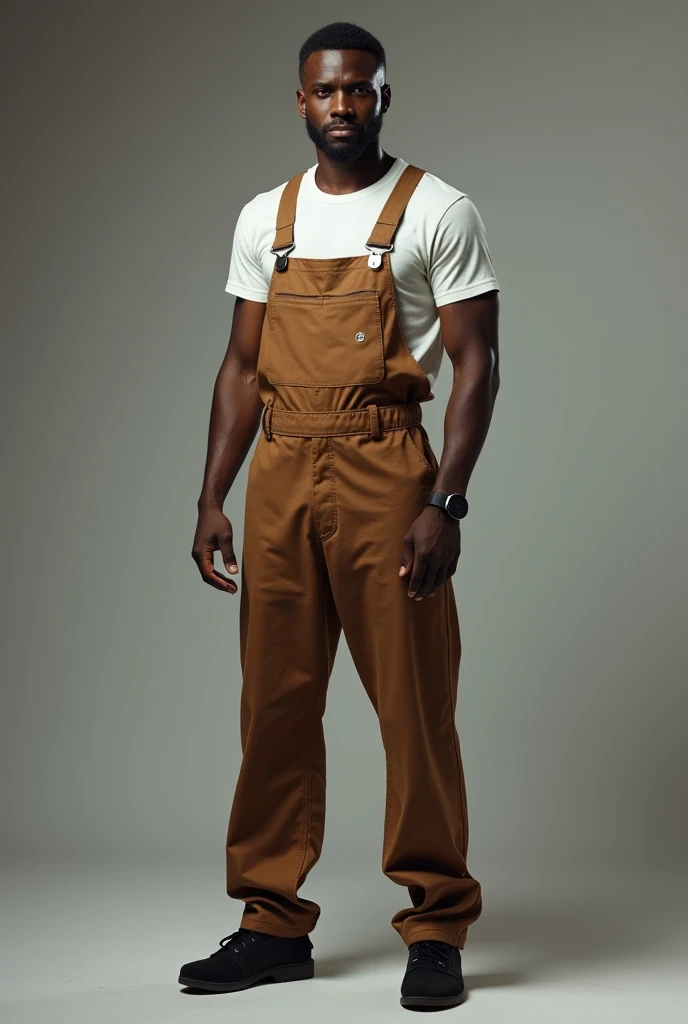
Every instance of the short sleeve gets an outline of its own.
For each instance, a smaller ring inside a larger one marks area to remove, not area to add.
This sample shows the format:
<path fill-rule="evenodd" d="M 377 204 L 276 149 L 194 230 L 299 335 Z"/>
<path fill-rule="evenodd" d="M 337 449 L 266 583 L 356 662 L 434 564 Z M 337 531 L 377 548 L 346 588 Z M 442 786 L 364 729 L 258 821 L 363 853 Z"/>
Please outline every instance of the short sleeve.
<path fill-rule="evenodd" d="M 240 297 L 259 302 L 267 302 L 268 290 L 253 234 L 250 230 L 250 220 L 248 208 L 244 206 L 240 213 L 235 226 L 228 279 L 224 290 Z"/>
<path fill-rule="evenodd" d="M 499 288 L 488 247 L 484 223 L 476 207 L 467 195 L 463 195 L 450 205 L 440 219 L 433 240 L 429 257 L 428 276 L 436 305 L 439 306 Z"/>

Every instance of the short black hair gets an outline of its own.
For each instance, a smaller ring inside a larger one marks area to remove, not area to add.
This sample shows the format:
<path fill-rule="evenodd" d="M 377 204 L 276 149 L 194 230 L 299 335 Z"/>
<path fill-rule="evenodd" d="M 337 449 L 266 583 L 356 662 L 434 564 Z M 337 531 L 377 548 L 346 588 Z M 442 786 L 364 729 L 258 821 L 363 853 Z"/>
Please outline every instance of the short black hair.
<path fill-rule="evenodd" d="M 381 66 L 386 73 L 386 57 L 384 49 L 378 39 L 366 30 L 359 26 L 350 22 L 338 21 L 329 24 L 317 30 L 308 37 L 301 47 L 299 53 L 299 77 L 302 82 L 304 66 L 309 56 L 314 52 L 328 49 L 333 50 L 356 49 L 371 53 L 375 56 L 378 70 Z"/>

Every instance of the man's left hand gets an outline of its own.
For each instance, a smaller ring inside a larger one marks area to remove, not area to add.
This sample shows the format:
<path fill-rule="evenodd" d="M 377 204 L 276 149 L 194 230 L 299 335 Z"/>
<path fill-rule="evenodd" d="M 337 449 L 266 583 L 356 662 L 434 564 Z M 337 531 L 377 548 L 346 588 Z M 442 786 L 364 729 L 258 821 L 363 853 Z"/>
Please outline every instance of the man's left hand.
<path fill-rule="evenodd" d="M 455 573 L 461 549 L 460 522 L 452 518 L 441 508 L 428 505 L 412 524 L 404 539 L 404 548 L 401 559 L 400 576 L 410 576 L 408 596 L 420 600 L 426 596 L 433 596 L 446 581 Z"/>

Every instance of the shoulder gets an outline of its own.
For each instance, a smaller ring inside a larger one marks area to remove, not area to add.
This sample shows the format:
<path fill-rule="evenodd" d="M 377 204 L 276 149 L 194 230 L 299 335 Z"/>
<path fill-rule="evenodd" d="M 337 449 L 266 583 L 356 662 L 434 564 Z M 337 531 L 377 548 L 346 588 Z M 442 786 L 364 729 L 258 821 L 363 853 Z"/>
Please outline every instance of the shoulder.
<path fill-rule="evenodd" d="M 413 208 L 415 212 L 437 223 L 448 209 L 465 199 L 470 203 L 467 194 L 457 187 L 449 183 L 432 172 L 425 170 L 409 201 L 409 207 Z"/>
<path fill-rule="evenodd" d="M 286 180 L 277 186 L 267 191 L 259 193 L 245 203 L 241 208 L 238 218 L 245 230 L 262 226 L 266 219 L 271 218 L 273 222 L 278 208 L 280 199 L 287 182 Z"/>
<path fill-rule="evenodd" d="M 425 185 L 425 192 L 420 197 L 429 211 L 426 228 L 432 235 L 432 246 L 451 245 L 458 243 L 474 244 L 476 239 L 483 245 L 487 245 L 485 224 L 477 207 L 468 194 L 456 187 L 449 184 L 437 176 L 426 172 L 417 188 Z"/>
<path fill-rule="evenodd" d="M 283 192 L 288 183 L 299 174 L 312 174 L 313 168 L 309 167 L 299 172 L 295 172 L 289 179 L 266 191 L 258 193 L 241 207 L 239 216 L 247 224 L 258 222 L 267 217 L 275 218 Z"/>
<path fill-rule="evenodd" d="M 417 187 L 417 191 L 422 191 L 426 198 L 440 204 L 447 206 L 458 199 L 463 197 L 467 194 L 453 184 L 451 184 L 430 171 L 426 169 Z"/>
<path fill-rule="evenodd" d="M 426 170 L 408 202 L 408 217 L 410 229 L 424 264 L 428 266 L 443 255 L 459 248 L 471 248 L 478 244 L 486 246 L 485 228 L 479 212 L 467 193 L 433 173 Z"/>
<path fill-rule="evenodd" d="M 435 246 L 445 239 L 447 244 L 455 243 L 460 238 L 468 239 L 476 235 L 484 235 L 485 229 L 479 212 L 469 195 L 457 186 L 451 184 L 433 173 L 426 170 L 415 189 L 408 203 L 409 219 L 413 222 L 418 241 L 424 243 L 428 256 Z"/>
<path fill-rule="evenodd" d="M 415 190 L 417 194 L 413 212 L 424 219 L 428 228 L 432 230 L 449 230 L 467 234 L 484 233 L 485 227 L 480 212 L 468 194 L 434 174 L 426 171 Z"/>

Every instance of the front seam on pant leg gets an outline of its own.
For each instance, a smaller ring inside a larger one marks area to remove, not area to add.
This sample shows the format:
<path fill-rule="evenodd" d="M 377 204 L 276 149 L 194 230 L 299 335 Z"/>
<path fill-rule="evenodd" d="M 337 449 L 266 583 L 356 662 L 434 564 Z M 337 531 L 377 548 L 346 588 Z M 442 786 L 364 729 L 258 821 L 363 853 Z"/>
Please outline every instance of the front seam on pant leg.
<path fill-rule="evenodd" d="M 447 649 L 448 667 L 448 679 L 452 733 L 452 739 L 455 755 L 455 763 L 457 771 L 457 778 L 461 803 L 462 817 L 462 855 L 465 861 L 467 857 L 468 835 L 468 826 L 467 809 L 464 802 L 463 770 L 461 756 L 458 748 L 455 713 L 451 698 L 451 653 L 452 633 L 450 627 L 449 617 L 450 605 L 448 587 L 452 586 L 450 577 L 445 583 L 445 626 L 448 639 Z"/>
<path fill-rule="evenodd" d="M 392 777 L 388 754 L 385 749 L 386 775 L 386 793 L 384 817 L 382 853 L 382 869 L 384 873 L 389 828 L 391 819 Z"/>
<path fill-rule="evenodd" d="M 325 436 L 325 451 L 327 460 L 329 483 L 331 526 L 325 533 L 321 533 L 321 518 L 317 509 L 316 487 L 317 483 L 317 460 L 322 456 L 318 450 L 316 438 L 311 438 L 312 474 L 312 488 L 311 503 L 313 519 L 317 538 L 320 542 L 326 541 L 336 533 L 338 525 L 338 514 L 333 445 L 331 436 Z"/>
<path fill-rule="evenodd" d="M 294 894 L 297 899 L 297 892 L 298 882 L 306 859 L 311 832 L 312 820 L 312 729 L 320 703 L 322 692 L 328 678 L 327 667 L 327 647 L 325 653 L 325 664 L 322 671 L 320 683 L 309 721 L 307 745 L 308 757 L 307 765 L 304 771 L 302 788 L 303 794 L 304 832 L 302 843 L 301 857 L 293 885 Z"/>
<path fill-rule="evenodd" d="M 444 587 L 445 631 L 447 639 L 447 683 L 449 700 L 451 733 L 455 764 L 457 773 L 457 783 L 461 810 L 462 834 L 462 847 L 461 852 L 465 862 L 467 853 L 466 816 L 466 809 L 464 803 L 460 759 L 456 737 L 456 725 L 452 702 L 451 683 L 452 685 L 451 671 L 452 637 L 449 619 L 449 597 L 447 588 L 452 585 L 450 576 L 445 582 Z M 458 945 L 460 934 L 464 926 L 460 919 L 456 928 L 453 945 Z"/>
<path fill-rule="evenodd" d="M 310 815 L 311 781 L 310 776 L 312 764 L 310 742 L 310 725 L 309 728 L 309 740 L 307 744 L 308 755 L 307 756 L 307 762 L 302 774 L 302 812 L 303 816 L 302 835 L 300 855 L 300 861 L 297 862 L 297 871 L 292 886 L 295 898 L 298 899 L 297 894 L 298 881 L 305 859 L 310 833 Z"/>
<path fill-rule="evenodd" d="M 311 462 L 311 508 L 316 537 L 320 540 L 320 531 L 318 513 L 316 507 L 315 494 L 316 472 L 316 459 L 317 455 L 316 444 L 316 439 L 310 438 Z"/>
<path fill-rule="evenodd" d="M 327 534 L 322 536 L 321 540 L 329 539 L 337 531 L 338 521 L 337 495 L 336 491 L 335 478 L 334 455 L 332 438 L 328 436 L 327 443 L 327 450 L 330 473 L 330 484 L 332 519 L 332 528 Z"/>

